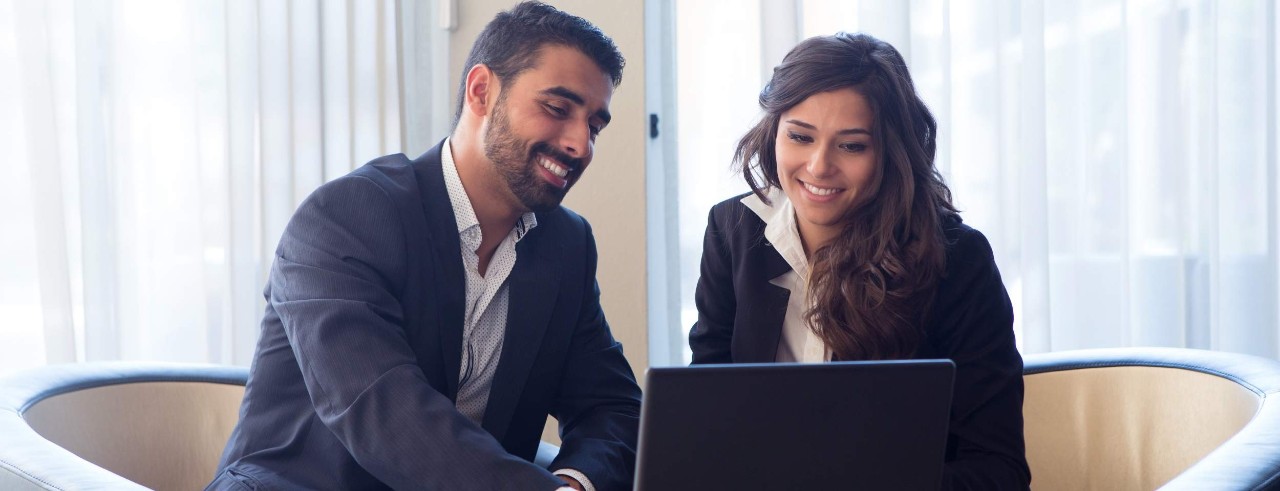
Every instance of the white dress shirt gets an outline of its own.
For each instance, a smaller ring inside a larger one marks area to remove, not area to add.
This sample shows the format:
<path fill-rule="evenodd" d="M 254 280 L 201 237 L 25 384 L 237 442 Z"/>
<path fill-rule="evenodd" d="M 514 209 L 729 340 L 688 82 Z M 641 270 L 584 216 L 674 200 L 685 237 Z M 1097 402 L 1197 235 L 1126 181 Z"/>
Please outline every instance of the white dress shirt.
<path fill-rule="evenodd" d="M 508 278 L 517 259 L 516 244 L 537 225 L 535 213 L 524 213 L 496 249 L 483 276 L 479 272 L 477 251 L 482 243 L 482 232 L 469 197 L 461 181 L 452 154 L 450 141 L 446 140 L 441 153 L 443 177 L 455 216 L 466 280 L 463 342 L 456 407 L 465 416 L 478 425 L 482 423 L 496 370 L 501 357 L 508 315 L 509 297 Z M 575 469 L 560 469 L 555 474 L 575 478 L 588 491 L 595 491 L 585 475 Z"/>
<path fill-rule="evenodd" d="M 809 263 L 798 231 L 794 207 L 780 189 L 770 187 L 767 194 L 773 205 L 766 204 L 753 193 L 740 201 L 765 222 L 765 238 L 791 267 L 791 270 L 770 280 L 771 284 L 785 288 L 790 292 L 775 361 L 788 362 L 820 363 L 831 360 L 831 351 L 817 334 L 807 326 L 804 317 L 805 311 L 813 306 L 808 294 Z"/>

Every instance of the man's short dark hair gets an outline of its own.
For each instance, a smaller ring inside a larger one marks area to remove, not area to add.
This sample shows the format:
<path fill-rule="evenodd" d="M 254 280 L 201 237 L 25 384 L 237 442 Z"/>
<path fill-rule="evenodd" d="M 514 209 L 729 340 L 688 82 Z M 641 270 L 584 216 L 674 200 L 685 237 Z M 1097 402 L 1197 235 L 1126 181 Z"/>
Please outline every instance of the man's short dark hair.
<path fill-rule="evenodd" d="M 518 75 L 535 64 L 540 48 L 547 44 L 561 45 L 577 49 L 595 62 L 602 71 L 609 75 L 615 87 L 620 84 L 625 60 L 613 41 L 595 26 L 586 20 L 537 1 L 525 1 L 509 10 L 499 13 L 479 34 L 466 61 L 460 84 L 454 122 L 458 122 L 464 104 L 467 73 L 478 64 L 484 64 L 496 75 L 504 89 Z"/>

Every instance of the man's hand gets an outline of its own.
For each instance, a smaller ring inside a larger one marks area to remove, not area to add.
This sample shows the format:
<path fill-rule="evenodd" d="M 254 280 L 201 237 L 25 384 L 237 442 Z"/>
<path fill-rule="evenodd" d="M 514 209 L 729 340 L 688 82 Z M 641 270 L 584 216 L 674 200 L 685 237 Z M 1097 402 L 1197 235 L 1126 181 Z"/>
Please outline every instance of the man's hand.
<path fill-rule="evenodd" d="M 559 488 L 564 489 L 570 488 L 576 491 L 583 491 L 584 489 L 581 483 L 574 479 L 568 476 L 562 475 L 558 475 L 566 483 L 566 487 Z"/>

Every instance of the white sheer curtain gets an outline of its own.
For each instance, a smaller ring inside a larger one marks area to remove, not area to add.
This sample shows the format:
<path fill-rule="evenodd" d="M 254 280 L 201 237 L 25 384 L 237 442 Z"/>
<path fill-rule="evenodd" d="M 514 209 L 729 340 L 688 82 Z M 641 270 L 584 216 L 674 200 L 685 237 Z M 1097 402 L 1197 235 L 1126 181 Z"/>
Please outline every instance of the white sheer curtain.
<path fill-rule="evenodd" d="M 421 152 L 443 134 L 450 114 L 439 96 L 446 89 L 429 75 L 448 36 L 436 34 L 429 2 L 364 1 L 72 0 L 0 0 L 0 114 L 0 207 L 0 370 L 79 360 L 148 359 L 248 364 L 263 306 L 261 292 L 277 240 L 297 204 L 314 188 L 377 156 L 398 151 Z"/>
<path fill-rule="evenodd" d="M 1177 346 L 1235 351 L 1274 357 L 1280 354 L 1278 279 L 1280 275 L 1280 206 L 1277 202 L 1277 10 L 1269 0 L 1087 0 L 1064 2 L 1044 0 L 764 0 L 758 2 L 718 1 L 677 2 L 681 263 L 684 330 L 692 324 L 694 285 L 707 209 L 715 202 L 746 189 L 727 169 L 735 140 L 759 114 L 754 100 L 764 77 L 799 38 L 845 30 L 866 32 L 893 43 L 906 56 L 918 88 L 940 123 L 939 161 L 967 221 L 990 238 L 1016 310 L 1020 346 L 1026 352 L 1114 346 Z"/>

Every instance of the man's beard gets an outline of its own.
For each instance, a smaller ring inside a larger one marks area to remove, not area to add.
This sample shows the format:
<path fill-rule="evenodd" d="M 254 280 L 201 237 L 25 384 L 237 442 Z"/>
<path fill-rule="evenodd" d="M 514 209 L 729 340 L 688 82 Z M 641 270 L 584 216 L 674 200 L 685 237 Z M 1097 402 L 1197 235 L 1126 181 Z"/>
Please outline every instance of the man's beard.
<path fill-rule="evenodd" d="M 505 97 L 500 97 L 494 108 L 489 128 L 484 136 L 484 152 L 512 193 L 526 209 L 535 212 L 549 211 L 559 206 L 568 190 L 576 181 L 581 172 L 581 160 L 573 158 L 553 148 L 545 142 L 538 142 L 531 145 L 520 139 L 511 129 L 505 109 Z M 571 168 L 565 178 L 567 182 L 564 188 L 558 188 L 547 182 L 537 174 L 537 154 L 543 154 Z"/>

